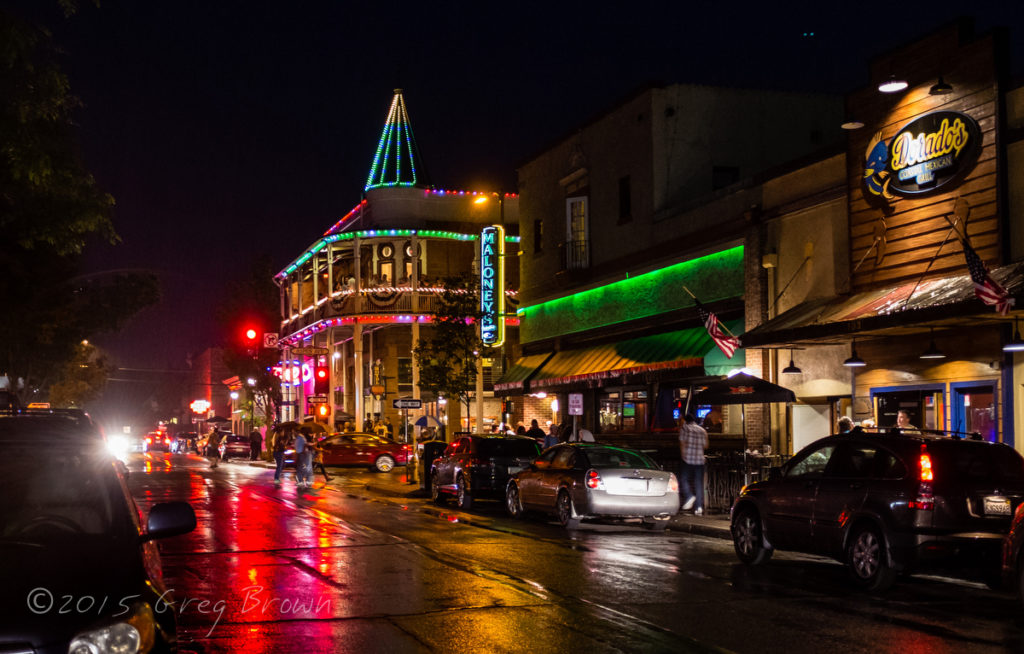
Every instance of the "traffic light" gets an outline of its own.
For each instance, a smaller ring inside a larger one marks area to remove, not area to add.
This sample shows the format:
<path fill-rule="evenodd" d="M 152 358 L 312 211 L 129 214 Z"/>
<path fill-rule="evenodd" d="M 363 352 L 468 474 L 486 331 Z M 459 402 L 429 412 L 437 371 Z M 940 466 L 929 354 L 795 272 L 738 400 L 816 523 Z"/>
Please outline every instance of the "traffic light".
<path fill-rule="evenodd" d="M 326 395 L 329 391 L 330 372 L 327 366 L 317 365 L 314 370 L 314 395 Z"/>
<path fill-rule="evenodd" d="M 330 416 L 331 410 L 330 405 L 322 403 L 317 405 L 316 415 L 321 418 L 326 418 Z"/>
<path fill-rule="evenodd" d="M 259 349 L 259 342 L 260 330 L 255 327 L 250 325 L 243 328 L 242 335 L 242 341 L 245 348 L 249 355 L 256 356 Z"/>

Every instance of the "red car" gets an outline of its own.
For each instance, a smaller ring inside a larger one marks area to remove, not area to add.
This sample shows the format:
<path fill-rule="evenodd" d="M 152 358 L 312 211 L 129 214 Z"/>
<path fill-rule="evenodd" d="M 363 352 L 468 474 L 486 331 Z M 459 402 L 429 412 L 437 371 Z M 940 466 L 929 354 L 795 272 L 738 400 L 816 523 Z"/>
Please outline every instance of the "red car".
<path fill-rule="evenodd" d="M 143 451 L 148 452 L 157 451 L 170 452 L 170 438 L 165 432 L 149 432 L 143 440 Z"/>
<path fill-rule="evenodd" d="M 323 448 L 323 460 L 325 465 L 346 466 L 367 466 L 380 472 L 389 472 L 397 465 L 406 465 L 412 455 L 411 447 L 368 433 L 336 433 L 318 440 L 319 447 Z M 286 452 L 286 463 L 293 463 L 294 457 L 293 449 L 289 448 Z"/>

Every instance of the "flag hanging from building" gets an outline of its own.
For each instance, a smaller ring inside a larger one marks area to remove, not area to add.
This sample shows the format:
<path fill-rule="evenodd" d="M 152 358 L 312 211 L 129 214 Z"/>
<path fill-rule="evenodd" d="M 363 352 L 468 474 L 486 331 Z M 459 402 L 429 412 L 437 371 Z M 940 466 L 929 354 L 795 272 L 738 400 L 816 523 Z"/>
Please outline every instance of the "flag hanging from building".
<path fill-rule="evenodd" d="M 984 263 L 966 240 L 962 240 L 962 245 L 969 273 L 974 285 L 975 294 L 985 304 L 994 306 L 1001 315 L 1006 315 L 1015 301 L 1004 288 L 991 277 Z"/>
<path fill-rule="evenodd" d="M 735 351 L 740 345 L 739 339 L 724 332 L 722 327 L 719 323 L 717 316 L 712 312 L 708 311 L 695 297 L 694 300 L 701 320 L 705 326 L 712 339 L 724 354 L 731 359 Z"/>

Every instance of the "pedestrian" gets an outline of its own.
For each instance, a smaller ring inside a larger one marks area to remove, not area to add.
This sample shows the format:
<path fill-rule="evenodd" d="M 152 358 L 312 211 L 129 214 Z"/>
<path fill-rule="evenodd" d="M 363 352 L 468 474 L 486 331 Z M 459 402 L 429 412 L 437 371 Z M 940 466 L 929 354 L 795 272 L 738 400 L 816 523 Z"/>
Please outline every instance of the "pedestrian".
<path fill-rule="evenodd" d="M 371 421 L 369 414 L 364 421 L 363 426 L 363 433 L 373 433 L 373 427 L 374 423 Z"/>
<path fill-rule="evenodd" d="M 307 435 L 309 429 L 304 427 L 300 429 L 295 439 L 294 445 L 297 487 L 301 490 L 311 486 L 311 456 L 312 454 Z"/>
<path fill-rule="evenodd" d="M 578 442 L 596 442 L 594 436 L 590 430 L 583 428 L 579 430 L 578 437 Z"/>
<path fill-rule="evenodd" d="M 546 436 L 543 430 L 539 426 L 537 419 L 531 419 L 531 427 L 525 432 L 525 436 L 535 439 L 538 443 L 542 443 L 545 440 Z"/>
<path fill-rule="evenodd" d="M 310 476 L 310 481 L 312 484 L 312 477 L 318 466 L 325 479 L 325 483 L 331 480 L 331 478 L 326 469 L 324 462 L 324 449 L 320 443 L 316 443 L 314 438 L 308 444 L 312 452 L 312 470 Z"/>
<path fill-rule="evenodd" d="M 262 449 L 263 436 L 258 430 L 253 430 L 250 434 L 249 441 L 250 439 L 250 460 L 254 461 L 258 460 Z"/>
<path fill-rule="evenodd" d="M 516 428 L 515 433 L 517 435 L 526 435 L 527 430 L 526 430 L 525 426 L 521 423 L 519 423 Z"/>
<path fill-rule="evenodd" d="M 684 418 L 684 423 L 680 429 L 679 441 L 681 454 L 680 477 L 683 493 L 687 498 L 682 507 L 683 511 L 694 507 L 694 514 L 698 516 L 703 515 L 705 450 L 708 446 L 708 438 L 707 431 L 697 423 L 696 417 L 691 413 L 687 413 Z"/>
<path fill-rule="evenodd" d="M 274 481 L 276 486 L 280 486 L 284 464 L 285 452 L 289 445 L 289 438 L 291 434 L 291 430 L 278 429 L 274 432 L 272 450 L 275 463 L 275 474 Z"/>
<path fill-rule="evenodd" d="M 389 418 L 390 417 L 385 416 L 383 420 L 383 424 L 386 432 L 385 437 L 389 439 L 394 439 L 394 427 Z"/>
<path fill-rule="evenodd" d="M 214 469 L 217 468 L 220 460 L 220 454 L 219 449 L 222 438 L 222 434 L 214 426 L 208 436 L 206 447 L 206 453 L 210 461 L 210 469 Z"/>
<path fill-rule="evenodd" d="M 559 443 L 559 427 L 556 423 L 552 423 L 549 427 L 549 433 L 544 437 L 543 448 L 546 449 Z"/>
<path fill-rule="evenodd" d="M 846 416 L 841 416 L 838 421 L 838 433 L 841 434 L 849 433 L 853 428 L 853 421 L 850 417 Z"/>

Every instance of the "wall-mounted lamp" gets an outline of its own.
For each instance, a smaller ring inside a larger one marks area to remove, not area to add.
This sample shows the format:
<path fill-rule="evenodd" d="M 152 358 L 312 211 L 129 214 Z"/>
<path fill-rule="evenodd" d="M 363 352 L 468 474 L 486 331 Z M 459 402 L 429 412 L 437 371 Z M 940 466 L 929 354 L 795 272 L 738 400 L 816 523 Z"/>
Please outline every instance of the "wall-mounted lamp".
<path fill-rule="evenodd" d="M 790 353 L 790 359 L 789 363 L 781 372 L 784 374 L 802 374 L 802 370 L 798 367 L 794 365 L 793 358 L 793 351 L 791 348 Z"/>
<path fill-rule="evenodd" d="M 890 76 L 890 77 L 878 85 L 878 89 L 880 92 L 887 93 L 893 93 L 901 91 L 907 88 L 908 84 L 905 80 L 896 78 L 895 74 Z"/>
<path fill-rule="evenodd" d="M 929 88 L 929 95 L 947 95 L 953 93 L 953 87 L 944 81 L 942 76 L 940 75 L 936 84 Z"/>
<path fill-rule="evenodd" d="M 857 355 L 855 344 L 855 339 L 853 339 L 851 347 L 851 356 L 844 361 L 842 365 L 849 367 L 862 367 L 866 365 L 866 362 Z"/>
<path fill-rule="evenodd" d="M 1022 340 L 1018 325 L 1017 317 L 1014 318 L 1014 332 L 1013 339 L 1002 347 L 1003 351 L 1010 352 L 1024 351 L 1024 340 Z"/>
<path fill-rule="evenodd" d="M 921 359 L 943 359 L 947 357 L 942 351 L 937 348 L 934 341 L 934 328 L 931 328 L 930 346 L 918 357 Z"/>

